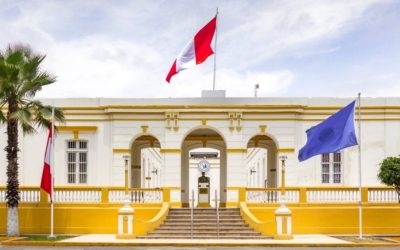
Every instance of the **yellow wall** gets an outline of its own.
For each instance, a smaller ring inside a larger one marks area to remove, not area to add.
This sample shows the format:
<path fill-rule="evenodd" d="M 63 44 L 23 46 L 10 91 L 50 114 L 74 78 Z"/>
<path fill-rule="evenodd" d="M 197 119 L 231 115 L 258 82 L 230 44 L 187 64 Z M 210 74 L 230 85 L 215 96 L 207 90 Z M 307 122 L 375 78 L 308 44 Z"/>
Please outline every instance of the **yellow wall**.
<path fill-rule="evenodd" d="M 114 234 L 117 233 L 117 216 L 119 207 L 114 206 L 110 207 L 90 206 L 85 207 L 71 206 L 56 206 L 54 217 L 55 219 L 55 234 L 77 234 L 100 233 Z M 33 206 L 23 206 L 19 207 L 19 217 L 21 234 L 48 234 L 50 230 L 50 207 L 40 207 L 32 205 Z M 132 205 L 135 209 L 135 219 L 145 221 L 152 219 L 160 211 L 162 203 L 158 204 L 150 204 L 146 207 Z M 4 234 L 6 232 L 7 210 L 4 205 L 0 205 L 0 234 Z"/>
<path fill-rule="evenodd" d="M 288 206 L 292 210 L 293 234 L 358 234 L 358 206 L 352 206 L 330 205 L 332 206 L 318 206 L 308 207 Z M 400 234 L 400 206 L 395 204 L 390 206 L 369 206 L 363 208 L 363 232 L 366 234 Z M 248 207 L 251 213 L 259 220 L 267 225 L 263 233 L 270 235 L 276 234 L 276 227 L 274 213 L 277 207 L 253 207 Z"/>

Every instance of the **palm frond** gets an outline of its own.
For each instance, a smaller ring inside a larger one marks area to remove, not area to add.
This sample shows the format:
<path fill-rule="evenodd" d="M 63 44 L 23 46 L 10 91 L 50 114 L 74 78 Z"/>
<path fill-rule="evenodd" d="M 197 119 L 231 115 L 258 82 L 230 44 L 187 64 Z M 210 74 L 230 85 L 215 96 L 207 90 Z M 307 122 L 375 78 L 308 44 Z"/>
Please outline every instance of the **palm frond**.
<path fill-rule="evenodd" d="M 5 123 L 7 120 L 6 116 L 4 115 L 3 110 L 0 110 L 0 123 Z"/>
<path fill-rule="evenodd" d="M 29 107 L 20 107 L 17 111 L 13 112 L 10 116 L 11 119 L 15 119 L 20 123 L 28 123 L 28 124 L 32 122 L 32 117 L 33 119 L 32 113 Z"/>
<path fill-rule="evenodd" d="M 51 84 L 55 82 L 57 78 L 45 72 L 42 72 L 29 81 L 25 82 L 21 87 L 19 94 L 21 96 L 31 97 L 35 96 L 36 92 L 41 90 L 43 86 Z"/>
<path fill-rule="evenodd" d="M 35 100 L 28 102 L 25 106 L 30 108 L 34 117 L 33 119 L 33 123 L 34 123 L 36 127 L 43 127 L 50 128 L 51 124 L 52 114 L 52 109 L 53 107 L 49 105 L 43 105 L 40 101 L 36 100 Z M 56 121 L 63 122 L 65 120 L 63 112 L 60 108 L 55 107 L 54 116 Z"/>
<path fill-rule="evenodd" d="M 21 123 L 21 127 L 23 132 L 23 134 L 33 134 L 37 132 L 36 130 L 31 124 L 27 123 Z"/>

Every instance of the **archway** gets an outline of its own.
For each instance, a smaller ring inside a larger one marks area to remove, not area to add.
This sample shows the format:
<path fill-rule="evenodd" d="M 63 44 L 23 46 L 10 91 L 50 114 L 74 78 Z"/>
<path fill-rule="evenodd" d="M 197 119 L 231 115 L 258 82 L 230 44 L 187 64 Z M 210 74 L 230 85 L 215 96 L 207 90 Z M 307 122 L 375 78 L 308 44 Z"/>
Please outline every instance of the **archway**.
<path fill-rule="evenodd" d="M 247 186 L 252 187 L 277 187 L 277 168 L 278 164 L 277 151 L 277 144 L 270 136 L 264 135 L 257 135 L 252 137 L 249 141 L 247 145 L 247 169 L 248 173 L 247 180 Z"/>
<path fill-rule="evenodd" d="M 130 186 L 133 188 L 149 188 L 160 187 L 161 175 L 161 156 L 160 151 L 161 145 L 157 138 L 151 135 L 140 135 L 132 142 L 131 147 L 131 177 Z"/>
<path fill-rule="evenodd" d="M 201 127 L 193 130 L 184 137 L 181 148 L 181 186 L 182 190 L 181 195 L 182 206 L 186 207 L 190 206 L 189 197 L 191 197 L 194 191 L 194 198 L 198 201 L 198 190 L 197 185 L 198 181 L 198 177 L 202 175 L 200 171 L 197 167 L 193 167 L 194 154 L 204 154 L 202 158 L 207 161 L 219 161 L 218 171 L 212 165 L 210 169 L 215 171 L 210 171 L 205 173 L 206 177 L 210 178 L 210 186 L 209 190 L 210 200 L 209 206 L 214 207 L 215 192 L 217 194 L 220 206 L 226 206 L 227 161 L 226 152 L 226 144 L 221 134 L 212 128 L 206 127 Z M 207 154 L 213 156 L 213 160 L 207 158 Z M 192 164 L 190 169 L 190 160 Z"/>

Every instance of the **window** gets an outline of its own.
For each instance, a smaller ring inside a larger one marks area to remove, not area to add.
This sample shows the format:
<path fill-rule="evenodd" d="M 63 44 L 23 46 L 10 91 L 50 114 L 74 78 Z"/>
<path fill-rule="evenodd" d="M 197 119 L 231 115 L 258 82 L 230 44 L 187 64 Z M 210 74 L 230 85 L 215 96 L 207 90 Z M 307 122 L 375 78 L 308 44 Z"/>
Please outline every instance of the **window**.
<path fill-rule="evenodd" d="M 321 161 L 321 168 L 322 166 L 321 173 L 321 179 L 323 184 L 327 183 L 340 184 L 342 179 L 342 157 L 340 152 L 335 152 L 337 153 L 330 153 L 322 154 Z"/>
<path fill-rule="evenodd" d="M 87 167 L 88 163 L 87 159 L 88 151 L 88 142 L 80 140 L 76 140 L 72 141 L 67 141 L 67 178 L 69 184 L 87 184 Z"/>

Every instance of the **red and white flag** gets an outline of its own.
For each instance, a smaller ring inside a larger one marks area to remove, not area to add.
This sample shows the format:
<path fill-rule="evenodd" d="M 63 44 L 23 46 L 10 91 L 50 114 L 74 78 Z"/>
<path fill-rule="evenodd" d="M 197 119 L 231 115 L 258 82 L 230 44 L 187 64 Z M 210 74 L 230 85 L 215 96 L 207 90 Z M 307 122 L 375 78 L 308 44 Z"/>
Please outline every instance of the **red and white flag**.
<path fill-rule="evenodd" d="M 169 83 L 172 76 L 185 69 L 190 68 L 205 61 L 210 55 L 215 54 L 211 47 L 211 43 L 213 39 L 216 29 L 217 16 L 215 16 L 209 23 L 204 26 L 184 48 L 180 53 L 174 62 L 165 80 Z"/>
<path fill-rule="evenodd" d="M 46 148 L 44 160 L 43 170 L 42 175 L 41 184 L 41 188 L 45 191 L 52 197 L 52 182 L 51 163 L 51 151 L 52 147 L 51 146 L 53 138 L 52 133 L 52 129 L 49 129 L 49 131 Z"/>

